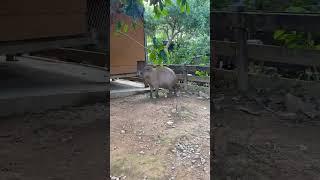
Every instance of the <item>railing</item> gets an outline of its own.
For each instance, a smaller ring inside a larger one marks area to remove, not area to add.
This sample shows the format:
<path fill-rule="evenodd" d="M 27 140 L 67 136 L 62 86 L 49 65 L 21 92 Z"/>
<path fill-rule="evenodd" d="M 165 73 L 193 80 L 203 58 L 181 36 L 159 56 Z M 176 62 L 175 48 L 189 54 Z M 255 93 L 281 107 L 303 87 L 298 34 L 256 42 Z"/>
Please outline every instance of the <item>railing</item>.
<path fill-rule="evenodd" d="M 212 26 L 211 47 L 212 59 L 216 58 L 217 55 L 232 56 L 236 57 L 237 63 L 237 67 L 236 71 L 237 75 L 238 89 L 241 91 L 248 91 L 248 65 L 249 58 L 259 61 L 265 61 L 283 63 L 310 66 L 320 66 L 320 51 L 314 50 L 304 50 L 288 49 L 283 47 L 268 45 L 261 45 L 247 44 L 247 32 L 261 31 L 270 32 L 279 29 L 291 30 L 307 32 L 320 32 L 320 14 L 304 14 L 282 13 L 270 13 L 242 12 L 238 11 L 236 12 L 212 11 L 211 14 Z M 214 31 L 230 30 L 231 28 L 235 31 L 237 42 L 216 41 L 214 35 Z M 215 67 L 211 67 L 212 70 Z"/>

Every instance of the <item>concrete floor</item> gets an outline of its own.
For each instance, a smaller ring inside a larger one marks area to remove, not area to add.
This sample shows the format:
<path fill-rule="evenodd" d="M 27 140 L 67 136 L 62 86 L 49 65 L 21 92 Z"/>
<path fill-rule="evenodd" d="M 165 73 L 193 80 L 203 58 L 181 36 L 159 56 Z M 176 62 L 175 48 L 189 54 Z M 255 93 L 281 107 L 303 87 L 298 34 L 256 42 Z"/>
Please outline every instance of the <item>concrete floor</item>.
<path fill-rule="evenodd" d="M 126 80 L 118 79 L 120 80 L 111 81 L 110 84 L 110 97 L 112 98 L 116 98 L 128 96 L 140 93 L 144 93 L 150 90 L 148 89 L 150 88 L 145 88 L 143 83 Z"/>
<path fill-rule="evenodd" d="M 7 62 L 0 58 L 0 116 L 14 115 L 16 114 L 28 112 L 36 112 L 49 109 L 54 109 L 69 106 L 79 105 L 82 103 L 100 101 L 106 101 L 106 96 L 108 89 L 106 76 L 107 72 L 102 70 L 84 66 L 72 64 L 42 61 L 29 58 L 19 58 L 19 61 Z"/>

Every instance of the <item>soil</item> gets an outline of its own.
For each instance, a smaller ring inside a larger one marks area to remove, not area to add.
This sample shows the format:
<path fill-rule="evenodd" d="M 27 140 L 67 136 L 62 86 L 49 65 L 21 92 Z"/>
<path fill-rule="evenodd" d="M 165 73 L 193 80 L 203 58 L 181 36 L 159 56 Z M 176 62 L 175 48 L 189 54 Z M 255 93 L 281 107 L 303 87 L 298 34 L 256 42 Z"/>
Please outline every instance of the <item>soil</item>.
<path fill-rule="evenodd" d="M 37 114 L 28 114 L 21 116 L 1 118 L 0 125 L 0 180 L 73 180 L 106 179 L 106 127 L 107 107 L 103 104 L 97 104 L 80 107 L 69 108 L 62 110 L 55 110 Z"/>
<path fill-rule="evenodd" d="M 154 179 L 164 179 L 205 180 L 209 179 L 210 165 L 210 137 L 209 133 L 210 127 L 210 108 L 208 99 L 183 93 L 178 97 L 165 97 L 160 94 L 160 99 L 150 99 L 149 93 L 145 94 L 116 99 L 111 99 L 111 120 L 111 142 L 110 146 L 111 150 L 111 179 L 127 179 L 131 180 Z"/>
<path fill-rule="evenodd" d="M 218 180 L 246 180 L 250 179 L 263 180 L 271 179 L 276 180 L 282 180 L 286 179 L 297 180 L 319 180 L 320 174 L 320 144 L 318 138 L 320 135 L 320 118 L 309 119 L 301 114 L 286 119 L 280 118 L 276 114 L 285 109 L 283 99 L 284 95 L 278 90 L 271 92 L 260 94 L 253 93 L 248 97 L 257 97 L 264 100 L 264 107 L 256 101 L 249 100 L 252 98 L 241 97 L 236 93 L 229 90 L 220 91 L 218 90 L 215 94 L 214 99 L 221 99 L 215 103 L 218 110 L 214 113 L 215 123 L 215 150 L 214 165 L 213 169 L 214 175 L 213 179 Z M 243 111 L 243 109 L 248 109 L 251 111 Z M 242 110 L 238 109 L 242 106 Z"/>

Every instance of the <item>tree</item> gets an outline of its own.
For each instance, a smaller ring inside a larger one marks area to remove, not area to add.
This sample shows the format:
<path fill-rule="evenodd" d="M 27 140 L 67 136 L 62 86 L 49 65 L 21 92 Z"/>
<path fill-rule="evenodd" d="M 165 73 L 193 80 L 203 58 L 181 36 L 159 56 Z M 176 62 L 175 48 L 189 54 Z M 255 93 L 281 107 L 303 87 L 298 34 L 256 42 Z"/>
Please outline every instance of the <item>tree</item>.
<path fill-rule="evenodd" d="M 164 50 L 167 51 L 170 46 L 171 48 L 174 42 L 175 51 L 170 52 L 170 59 L 164 63 L 188 63 L 192 62 L 192 57 L 201 54 L 205 54 L 209 53 L 210 41 L 210 29 L 209 25 L 210 5 L 210 0 L 189 0 L 190 9 L 190 13 L 186 14 L 179 11 L 179 7 L 175 5 L 168 7 L 165 9 L 168 13 L 167 15 L 162 17 L 158 18 L 153 14 L 152 7 L 146 6 L 145 17 L 145 29 L 150 43 L 154 45 L 154 41 L 151 41 L 152 37 L 156 37 L 161 40 L 165 42 Z"/>
<path fill-rule="evenodd" d="M 168 14 L 159 18 L 154 17 L 152 12 L 152 8 L 146 6 L 145 19 L 145 27 L 147 35 L 152 37 L 157 36 L 165 37 L 162 39 L 166 41 L 165 48 L 167 51 L 174 41 L 180 41 L 181 44 L 183 40 L 194 40 L 202 36 L 207 36 L 209 41 L 209 36 L 210 30 L 209 26 L 209 22 L 210 0 L 189 0 L 190 8 L 189 14 L 179 12 L 179 6 L 175 5 L 165 8 L 165 9 Z"/>

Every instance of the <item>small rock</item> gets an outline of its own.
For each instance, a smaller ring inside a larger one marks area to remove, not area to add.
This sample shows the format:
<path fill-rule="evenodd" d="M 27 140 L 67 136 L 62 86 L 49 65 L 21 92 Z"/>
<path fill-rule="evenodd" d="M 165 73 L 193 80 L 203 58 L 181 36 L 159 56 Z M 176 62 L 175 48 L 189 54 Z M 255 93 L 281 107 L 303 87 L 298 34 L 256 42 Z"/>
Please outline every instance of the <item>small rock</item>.
<path fill-rule="evenodd" d="M 121 134 L 124 134 L 125 132 L 125 130 L 121 130 Z"/>
<path fill-rule="evenodd" d="M 205 171 L 206 173 L 207 169 L 206 166 L 205 168 L 204 166 L 203 171 Z"/>
<path fill-rule="evenodd" d="M 197 161 L 195 160 L 190 161 L 193 163 L 194 163 Z"/>
<path fill-rule="evenodd" d="M 171 117 L 171 114 L 168 114 L 168 117 Z"/>
<path fill-rule="evenodd" d="M 182 153 L 183 158 L 184 157 L 188 155 L 186 153 Z"/>
<path fill-rule="evenodd" d="M 200 96 L 198 97 L 196 98 L 202 100 L 204 99 L 204 98 Z"/>
<path fill-rule="evenodd" d="M 172 126 L 174 122 L 173 121 L 169 121 L 166 123 L 170 126 Z"/>
<path fill-rule="evenodd" d="M 201 164 L 204 164 L 206 162 L 204 158 L 201 158 L 200 160 Z"/>
<path fill-rule="evenodd" d="M 176 109 L 172 109 L 171 111 L 172 113 L 176 113 Z"/>
<path fill-rule="evenodd" d="M 170 168 L 173 170 L 176 168 L 174 166 Z"/>
<path fill-rule="evenodd" d="M 145 154 L 145 152 L 144 151 L 140 151 L 139 154 Z"/>

